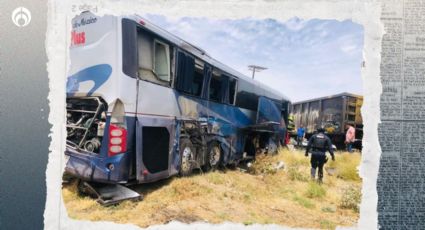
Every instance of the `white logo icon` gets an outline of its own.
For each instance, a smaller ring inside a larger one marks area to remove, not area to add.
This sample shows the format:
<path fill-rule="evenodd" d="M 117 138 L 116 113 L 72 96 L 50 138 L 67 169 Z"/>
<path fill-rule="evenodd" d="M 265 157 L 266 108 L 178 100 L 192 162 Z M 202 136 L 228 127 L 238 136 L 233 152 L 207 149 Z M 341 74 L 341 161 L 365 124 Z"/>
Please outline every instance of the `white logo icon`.
<path fill-rule="evenodd" d="M 24 27 L 28 25 L 30 23 L 31 19 L 31 13 L 27 8 L 23 7 L 17 7 L 12 13 L 12 20 L 15 25 L 19 27 Z"/>

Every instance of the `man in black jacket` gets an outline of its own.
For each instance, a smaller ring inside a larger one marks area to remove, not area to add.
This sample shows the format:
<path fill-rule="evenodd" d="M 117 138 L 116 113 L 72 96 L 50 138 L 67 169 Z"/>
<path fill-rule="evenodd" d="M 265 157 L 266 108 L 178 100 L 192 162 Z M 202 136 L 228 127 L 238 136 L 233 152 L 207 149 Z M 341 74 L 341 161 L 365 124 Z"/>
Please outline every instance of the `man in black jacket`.
<path fill-rule="evenodd" d="M 318 134 L 314 134 L 309 140 L 305 154 L 306 158 L 311 148 L 312 149 L 311 156 L 311 176 L 313 180 L 315 179 L 316 169 L 318 167 L 318 182 L 322 184 L 323 176 L 323 167 L 327 160 L 326 155 L 326 151 L 329 151 L 331 155 L 333 162 L 335 159 L 331 141 L 329 137 L 325 135 L 323 128 L 318 128 L 317 133 Z"/>

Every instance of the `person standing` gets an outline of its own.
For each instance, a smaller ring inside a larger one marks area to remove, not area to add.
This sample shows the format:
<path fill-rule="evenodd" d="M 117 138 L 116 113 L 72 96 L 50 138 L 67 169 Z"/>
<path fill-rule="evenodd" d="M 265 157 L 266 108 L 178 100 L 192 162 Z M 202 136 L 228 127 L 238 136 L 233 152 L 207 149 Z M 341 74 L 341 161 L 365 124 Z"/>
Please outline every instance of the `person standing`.
<path fill-rule="evenodd" d="M 305 130 L 303 126 L 304 125 L 300 125 L 300 126 L 297 130 L 297 146 L 302 146 L 302 143 L 305 136 Z"/>
<path fill-rule="evenodd" d="M 346 134 L 345 143 L 347 146 L 347 151 L 351 153 L 353 151 L 352 148 L 353 144 L 355 140 L 355 128 L 352 126 L 347 124 L 346 127 L 347 131 Z"/>
<path fill-rule="evenodd" d="M 323 178 L 323 167 L 327 160 L 326 155 L 326 151 L 329 151 L 333 161 L 335 161 L 335 158 L 330 138 L 323 132 L 326 131 L 322 128 L 318 128 L 316 133 L 309 139 L 305 154 L 307 158 L 310 150 L 312 150 L 311 155 L 311 177 L 314 181 L 316 173 L 316 169 L 318 168 L 318 182 L 322 184 Z"/>

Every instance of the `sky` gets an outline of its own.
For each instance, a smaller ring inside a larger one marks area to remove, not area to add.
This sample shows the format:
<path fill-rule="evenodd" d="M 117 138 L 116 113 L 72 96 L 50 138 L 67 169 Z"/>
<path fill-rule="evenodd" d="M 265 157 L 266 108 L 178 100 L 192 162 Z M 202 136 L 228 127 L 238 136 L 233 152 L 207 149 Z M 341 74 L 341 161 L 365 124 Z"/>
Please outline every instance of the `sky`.
<path fill-rule="evenodd" d="M 180 18 L 172 18 L 159 15 L 146 14 L 142 16 L 149 21 L 174 34 L 186 41 L 205 50 L 210 56 L 245 75 L 251 77 L 252 73 L 247 66 L 256 65 L 267 67 L 267 70 L 255 73 L 255 79 L 277 90 L 288 97 L 294 102 L 346 92 L 362 95 L 362 87 L 361 70 L 363 42 L 363 27 L 348 20 L 343 21 L 314 19 L 308 21 L 297 18 L 293 18 L 285 22 L 272 19 L 266 19 L 262 20 L 249 18 L 234 20 L 184 17 Z"/>

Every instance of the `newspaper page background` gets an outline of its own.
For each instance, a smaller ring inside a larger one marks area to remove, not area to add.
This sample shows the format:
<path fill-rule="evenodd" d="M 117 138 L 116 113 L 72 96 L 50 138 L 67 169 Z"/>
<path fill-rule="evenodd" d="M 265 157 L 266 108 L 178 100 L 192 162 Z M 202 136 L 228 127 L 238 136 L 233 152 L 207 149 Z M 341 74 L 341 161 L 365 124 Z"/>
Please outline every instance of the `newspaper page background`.
<path fill-rule="evenodd" d="M 306 20 L 317 18 L 322 19 L 351 20 L 364 26 L 364 64 L 362 71 L 364 94 L 364 103 L 362 109 L 362 114 L 364 121 L 364 133 L 362 162 L 360 168 L 360 174 L 363 180 L 362 200 L 359 223 L 356 227 L 360 229 L 376 229 L 378 225 L 377 205 L 378 201 L 376 186 L 380 154 L 378 137 L 379 109 L 379 99 L 381 92 L 381 83 L 379 74 L 381 43 L 383 29 L 380 18 L 381 14 L 381 2 L 372 0 L 347 0 L 337 1 L 333 0 L 279 1 L 242 0 L 236 1 L 195 1 L 191 0 L 175 1 L 160 0 L 154 1 L 142 1 L 130 0 L 126 1 L 108 0 L 86 1 L 82 0 L 72 1 L 60 1 L 50 0 L 49 4 L 46 49 L 49 60 L 47 68 L 49 72 L 49 104 L 50 108 L 49 121 L 52 125 L 52 139 L 49 156 L 49 162 L 46 173 L 47 193 L 46 209 L 44 215 L 46 229 L 139 229 L 135 226 L 130 224 L 125 225 L 108 222 L 95 222 L 74 220 L 68 217 L 61 195 L 61 181 L 63 170 L 63 153 L 65 145 L 65 95 L 64 91 L 69 59 L 67 51 L 69 42 L 70 19 L 84 10 L 93 10 L 99 15 L 109 14 L 118 15 L 123 14 L 144 13 L 165 14 L 171 17 L 204 17 L 233 19 L 250 17 L 262 19 L 267 18 L 273 18 L 280 21 L 286 21 L 291 18 L 296 17 Z M 245 227 L 243 224 L 229 223 L 214 226 L 203 223 L 197 223 L 190 225 L 174 222 L 161 226 L 154 226 L 155 229 L 194 229 L 217 228 L 221 229 L 238 228 L 256 229 L 266 227 L 270 229 L 282 228 L 282 226 L 272 225 L 265 226 L 253 225 Z M 386 163 L 387 155 L 398 160 L 400 153 L 395 150 L 391 152 L 385 149 L 384 165 L 392 164 L 397 172 L 388 170 L 388 167 L 383 167 L 380 192 L 394 191 L 393 187 L 397 187 L 400 180 L 395 180 L 399 168 L 392 160 Z M 398 194 L 389 193 L 380 198 L 380 221 L 383 226 L 392 226 L 393 216 L 398 211 L 389 212 L 387 203 L 391 203 L 391 207 L 397 207 L 390 201 L 398 199 Z M 398 93 L 401 86 L 397 85 L 398 77 L 397 72 L 401 68 L 393 64 L 393 73 L 387 74 L 391 76 L 391 82 Z M 393 149 L 399 149 L 395 142 L 400 140 L 396 137 L 391 139 L 387 136 L 388 140 L 381 139 L 381 144 L 388 142 L 394 143 Z M 397 124 L 386 119 L 381 127 L 381 133 L 385 124 Z M 391 49 L 395 46 L 390 44 L 388 53 L 395 54 Z M 394 105 L 389 97 L 387 105 Z M 396 56 L 393 62 L 400 63 Z M 399 133 L 397 128 L 392 134 Z M 398 109 L 399 105 L 393 106 Z"/>
<path fill-rule="evenodd" d="M 379 138 L 382 151 L 378 180 L 378 216 L 379 224 L 382 229 L 423 229 L 425 225 L 425 171 L 423 167 L 425 160 L 422 154 L 424 150 L 425 110 L 425 1 L 421 0 L 385 1 L 382 7 L 382 18 L 385 28 L 382 44 L 381 79 L 383 89 L 380 102 L 381 114 L 381 123 L 379 127 Z"/>

